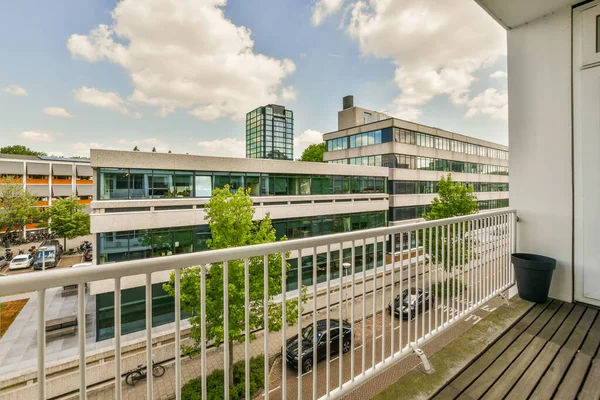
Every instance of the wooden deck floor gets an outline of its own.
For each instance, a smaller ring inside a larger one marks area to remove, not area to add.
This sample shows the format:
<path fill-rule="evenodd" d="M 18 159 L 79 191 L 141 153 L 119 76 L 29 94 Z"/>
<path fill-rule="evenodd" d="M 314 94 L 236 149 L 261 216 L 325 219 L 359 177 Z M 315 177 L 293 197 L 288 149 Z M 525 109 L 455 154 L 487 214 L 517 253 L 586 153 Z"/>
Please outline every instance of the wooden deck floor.
<path fill-rule="evenodd" d="M 513 327 L 502 336 L 468 367 L 460 373 L 441 391 L 433 398 L 438 399 L 552 399 L 600 399 L 600 316 L 597 309 L 552 300 L 544 304 L 536 305 Z"/>

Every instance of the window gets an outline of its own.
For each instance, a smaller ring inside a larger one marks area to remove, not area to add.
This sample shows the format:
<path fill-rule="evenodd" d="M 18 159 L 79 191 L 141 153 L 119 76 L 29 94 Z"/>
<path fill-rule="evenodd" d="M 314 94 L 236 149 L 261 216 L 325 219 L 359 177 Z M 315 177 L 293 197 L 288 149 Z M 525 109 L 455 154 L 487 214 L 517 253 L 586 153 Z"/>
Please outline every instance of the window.
<path fill-rule="evenodd" d="M 373 121 L 372 114 L 367 112 L 364 112 L 364 117 L 363 115 L 364 123 L 365 124 L 367 124 Z"/>

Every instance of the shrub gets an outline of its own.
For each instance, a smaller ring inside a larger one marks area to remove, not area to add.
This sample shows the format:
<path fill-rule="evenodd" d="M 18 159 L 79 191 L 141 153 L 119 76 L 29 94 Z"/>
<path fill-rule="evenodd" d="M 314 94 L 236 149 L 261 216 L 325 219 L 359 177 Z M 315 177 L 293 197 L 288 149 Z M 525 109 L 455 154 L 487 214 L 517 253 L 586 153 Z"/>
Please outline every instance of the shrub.
<path fill-rule="evenodd" d="M 250 391 L 251 395 L 256 393 L 264 387 L 264 356 L 261 355 L 250 359 Z M 230 400 L 237 400 L 245 398 L 245 361 L 243 360 L 233 364 L 233 380 L 234 386 L 230 390 Z M 216 370 L 207 376 L 207 400 L 216 400 L 223 399 L 224 389 L 224 370 Z M 201 400 L 201 378 L 195 378 L 186 383 L 182 389 L 182 400 Z"/>
<path fill-rule="evenodd" d="M 442 297 L 442 287 L 443 291 L 444 297 L 451 296 L 449 297 L 454 297 L 461 292 L 461 285 L 463 293 L 467 288 L 467 284 L 466 286 L 460 279 L 456 279 L 456 283 L 454 278 L 449 278 L 444 282 L 440 282 L 436 285 L 437 284 L 432 284 L 431 289 L 431 294 L 434 298 L 437 297 Z M 454 292 L 456 284 L 456 293 Z"/>

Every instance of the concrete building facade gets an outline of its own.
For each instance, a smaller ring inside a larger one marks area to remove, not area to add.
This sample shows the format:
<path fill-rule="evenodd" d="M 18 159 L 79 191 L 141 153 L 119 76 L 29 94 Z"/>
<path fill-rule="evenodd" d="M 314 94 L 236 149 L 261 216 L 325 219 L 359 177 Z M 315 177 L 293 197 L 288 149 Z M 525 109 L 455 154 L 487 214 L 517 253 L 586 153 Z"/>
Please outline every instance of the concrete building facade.
<path fill-rule="evenodd" d="M 388 188 L 390 196 L 389 223 L 396 224 L 419 219 L 427 210 L 437 192 L 437 183 L 441 177 L 451 173 L 453 180 L 473 186 L 482 210 L 508 206 L 509 179 L 508 174 L 508 147 L 494 143 L 390 117 L 378 112 L 354 106 L 353 100 L 346 97 L 343 102 L 346 108 L 338 113 L 338 130 L 324 135 L 327 150 L 324 155 L 325 162 L 341 165 L 389 167 Z"/>

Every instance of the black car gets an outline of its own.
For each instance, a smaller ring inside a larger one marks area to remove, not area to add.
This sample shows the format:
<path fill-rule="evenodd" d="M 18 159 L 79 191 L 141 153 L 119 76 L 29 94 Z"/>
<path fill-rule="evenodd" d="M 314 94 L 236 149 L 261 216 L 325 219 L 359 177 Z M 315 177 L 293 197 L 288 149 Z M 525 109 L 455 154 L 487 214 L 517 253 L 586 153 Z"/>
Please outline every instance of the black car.
<path fill-rule="evenodd" d="M 330 320 L 329 334 L 327 331 L 327 320 L 318 320 L 316 326 L 316 346 L 313 347 L 313 333 L 314 325 L 310 324 L 302 329 L 301 352 L 301 364 L 302 372 L 309 372 L 313 367 L 313 348 L 317 348 L 317 360 L 323 360 L 326 356 L 327 340 L 330 340 L 330 353 L 334 354 L 339 352 L 339 347 L 340 331 L 339 320 Z M 287 364 L 293 368 L 297 369 L 298 365 L 298 335 L 296 335 L 286 341 L 287 357 Z M 347 322 L 343 320 L 342 331 L 342 350 L 344 354 L 350 351 L 352 334 L 351 325 Z"/>
<path fill-rule="evenodd" d="M 413 287 L 410 290 L 410 296 L 407 288 L 391 302 L 389 304 L 387 309 L 391 316 L 393 309 L 393 315 L 400 317 L 401 314 L 403 319 L 412 319 L 417 313 L 421 313 L 429 308 L 429 292 L 421 290 L 423 289 Z"/>

